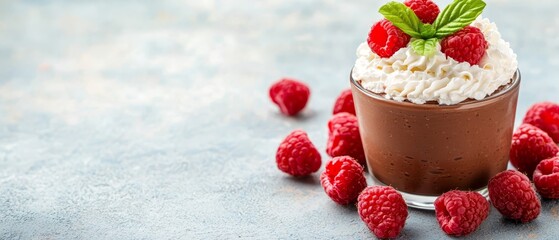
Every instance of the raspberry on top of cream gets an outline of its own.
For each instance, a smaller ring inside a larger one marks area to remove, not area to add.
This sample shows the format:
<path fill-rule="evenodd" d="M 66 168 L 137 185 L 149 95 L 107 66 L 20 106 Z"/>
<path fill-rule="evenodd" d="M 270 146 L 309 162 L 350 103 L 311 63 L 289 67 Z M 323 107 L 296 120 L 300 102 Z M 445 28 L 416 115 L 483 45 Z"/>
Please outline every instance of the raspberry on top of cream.
<path fill-rule="evenodd" d="M 434 101 L 446 105 L 456 104 L 468 99 L 481 100 L 495 92 L 498 88 L 509 83 L 516 71 L 518 63 L 516 57 L 509 44 L 502 39 L 495 24 L 484 18 L 478 17 L 485 4 L 480 0 L 456 0 L 443 10 L 433 24 L 409 23 L 407 26 L 390 14 L 390 10 L 394 9 L 409 14 L 413 14 L 413 9 L 408 8 L 402 4 L 391 2 L 381 8 L 381 13 L 396 24 L 388 26 L 384 21 L 383 25 L 376 24 L 372 27 L 368 42 L 361 44 L 357 50 L 357 58 L 351 76 L 365 88 L 373 92 L 398 101 L 408 101 L 418 104 Z M 478 10 L 467 12 L 454 12 L 452 16 L 460 16 L 455 21 L 464 24 L 460 28 L 450 29 L 444 26 L 456 26 L 452 19 L 445 18 L 450 11 L 457 11 L 463 9 L 475 9 L 476 5 Z M 404 44 L 397 37 L 410 33 L 412 39 Z M 394 49 L 391 56 L 387 56 L 386 49 Z M 377 54 L 373 51 L 381 49 L 383 54 Z M 429 32 L 416 33 L 427 28 Z M 407 19 L 415 19 L 420 20 L 414 15 Z M 419 25 L 415 32 L 411 27 Z M 384 29 L 389 37 L 384 37 Z M 391 38 L 390 34 L 397 36 Z"/>
<path fill-rule="evenodd" d="M 423 56 L 418 54 L 410 47 L 402 48 L 389 58 L 382 58 L 372 52 L 367 43 L 362 43 L 357 50 L 357 58 L 353 70 L 352 77 L 360 82 L 363 87 L 377 94 L 385 94 L 385 97 L 399 101 L 407 100 L 414 103 L 422 104 L 428 101 L 436 101 L 440 104 L 456 104 L 468 99 L 481 100 L 496 91 L 500 86 L 508 84 L 516 71 L 518 63 L 516 57 L 509 44 L 502 39 L 495 24 L 486 19 L 477 19 L 472 25 L 480 28 L 488 43 L 488 47 L 484 56 L 476 66 L 465 62 L 460 63 L 441 52 L 439 42 L 433 56 Z"/>

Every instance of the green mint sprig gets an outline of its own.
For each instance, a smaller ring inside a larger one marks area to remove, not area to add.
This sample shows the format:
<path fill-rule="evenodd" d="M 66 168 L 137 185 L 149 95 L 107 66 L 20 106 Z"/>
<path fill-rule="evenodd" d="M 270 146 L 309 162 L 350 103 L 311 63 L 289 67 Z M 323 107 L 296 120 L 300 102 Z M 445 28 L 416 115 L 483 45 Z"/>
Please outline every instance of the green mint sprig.
<path fill-rule="evenodd" d="M 436 19 L 433 24 L 436 30 L 435 37 L 441 38 L 452 34 L 471 24 L 482 12 L 486 5 L 482 0 L 456 0 L 446 7 L 439 15 Z"/>
<path fill-rule="evenodd" d="M 482 12 L 486 5 L 483 0 L 455 0 L 443 10 L 432 24 L 424 24 L 411 9 L 402 3 L 392 1 L 382 6 L 378 11 L 395 26 L 413 38 L 411 45 L 415 52 L 421 55 L 428 56 L 432 55 L 436 49 L 436 43 L 441 39 L 454 33 L 471 24 Z"/>
<path fill-rule="evenodd" d="M 379 11 L 382 15 L 394 25 L 407 34 L 415 38 L 421 38 L 421 27 L 423 24 L 417 16 L 412 10 L 402 3 L 396 2 L 390 2 L 380 7 Z"/>
<path fill-rule="evenodd" d="M 438 40 L 435 38 L 430 38 L 426 40 L 424 39 L 415 39 L 411 44 L 412 47 L 416 53 L 421 55 L 428 56 L 432 54 L 436 48 L 436 44 Z"/>

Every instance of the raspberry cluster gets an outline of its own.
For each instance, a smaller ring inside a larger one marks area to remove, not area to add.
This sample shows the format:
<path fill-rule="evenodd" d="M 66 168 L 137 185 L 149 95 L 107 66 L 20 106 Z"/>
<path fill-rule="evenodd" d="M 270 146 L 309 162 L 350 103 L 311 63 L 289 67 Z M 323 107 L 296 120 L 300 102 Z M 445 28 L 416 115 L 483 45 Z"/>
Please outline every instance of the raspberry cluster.
<path fill-rule="evenodd" d="M 551 102 L 543 102 L 533 105 L 527 112 L 523 122 L 513 134 L 510 152 L 510 161 L 517 170 L 504 171 L 491 178 L 488 184 L 490 202 L 478 192 L 454 190 L 445 193 L 438 197 L 434 203 L 436 218 L 442 231 L 451 236 L 460 236 L 467 235 L 477 230 L 488 216 L 491 204 L 506 218 L 523 223 L 532 221 L 540 215 L 541 204 L 538 194 L 544 198 L 559 199 L 559 109 L 559 105 Z M 392 186 L 367 186 L 364 169 L 366 165 L 365 155 L 359 132 L 359 126 L 351 90 L 347 89 L 340 93 L 333 106 L 333 115 L 327 123 L 328 139 L 325 152 L 333 158 L 327 162 L 320 176 L 320 182 L 326 195 L 334 202 L 341 205 L 356 204 L 359 217 L 377 238 L 394 238 L 399 236 L 405 225 L 408 214 L 407 205 L 402 195 Z M 307 176 L 319 170 L 322 162 L 320 153 L 303 130 L 294 130 L 281 141 L 276 153 L 276 165 L 281 171 L 296 177 Z M 488 44 L 481 30 L 472 26 L 466 26 L 440 39 L 442 52 L 459 62 L 467 62 L 472 65 L 478 64 L 483 57 Z M 277 105 L 282 113 L 289 116 L 297 115 L 307 104 L 310 94 L 310 89 L 306 84 L 294 79 L 284 78 L 272 85 L 269 90 L 270 99 Z M 369 34 L 368 43 L 372 51 L 382 57 L 389 57 L 408 44 L 412 37 L 397 27 L 389 20 L 383 19 L 373 25 Z M 406 0 L 404 3 L 423 24 L 436 24 L 440 11 L 437 5 L 430 0 Z"/>
<path fill-rule="evenodd" d="M 326 195 L 336 203 L 342 205 L 356 203 L 360 217 L 373 234 L 380 238 L 393 238 L 399 236 L 404 226 L 408 215 L 407 206 L 402 196 L 394 188 L 387 186 L 368 186 L 364 175 L 365 157 L 359 133 L 358 121 L 355 112 L 351 91 L 344 90 L 334 104 L 334 114 L 328 122 L 328 141 L 326 151 L 333 158 L 328 162 L 320 176 L 320 181 Z M 548 134 L 554 134 L 558 124 L 553 120 L 559 113 L 559 107 L 553 103 L 537 103 L 529 109 L 523 123 L 513 134 L 510 153 L 511 163 L 520 171 L 510 170 L 499 173 L 489 181 L 488 187 L 491 204 L 506 218 L 520 222 L 530 222 L 539 216 L 541 209 L 541 203 L 536 191 L 544 198 L 559 199 L 559 148 Z M 440 195 L 434 203 L 436 217 L 442 231 L 451 236 L 460 236 L 467 235 L 477 230 L 488 216 L 490 204 L 483 196 L 476 192 L 453 190 Z M 276 153 L 277 167 L 282 171 L 295 177 L 306 176 L 319 170 L 322 156 L 303 130 L 294 130 L 282 141 Z M 533 185 L 528 177 L 533 175 Z M 284 98 L 283 102 L 290 101 Z M 305 90 L 301 94 L 306 95 Z"/>
<path fill-rule="evenodd" d="M 477 65 L 481 60 L 485 54 L 488 44 L 483 34 L 480 29 L 473 26 L 465 26 L 465 27 L 449 35 L 439 36 L 437 40 L 441 40 L 441 51 L 447 56 L 459 62 L 466 62 L 472 65 Z M 407 46 L 412 36 L 406 33 L 405 27 L 401 29 L 392 22 L 386 19 L 383 19 L 373 24 L 368 36 L 367 42 L 370 48 L 374 53 L 383 58 L 389 58 L 399 50 Z M 439 7 L 431 0 L 406 0 L 403 4 L 413 11 L 422 24 L 427 24 L 430 26 L 435 22 L 440 13 Z M 432 32 L 426 31 L 427 32 L 411 34 L 416 38 L 429 36 L 431 38 L 438 36 Z"/>

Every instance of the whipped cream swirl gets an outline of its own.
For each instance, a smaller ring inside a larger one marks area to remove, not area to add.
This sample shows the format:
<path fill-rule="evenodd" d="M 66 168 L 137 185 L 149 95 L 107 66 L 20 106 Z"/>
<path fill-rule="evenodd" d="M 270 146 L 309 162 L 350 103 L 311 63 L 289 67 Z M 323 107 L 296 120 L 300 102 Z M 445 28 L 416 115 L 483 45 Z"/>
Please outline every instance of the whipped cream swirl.
<path fill-rule="evenodd" d="M 357 50 L 357 59 L 353 69 L 352 76 L 355 80 L 359 81 L 363 87 L 377 94 L 383 94 L 386 98 L 401 101 L 407 100 L 417 104 L 423 104 L 429 101 L 435 101 L 440 104 L 449 105 L 456 104 L 468 99 L 481 100 L 495 92 L 499 87 L 508 84 L 513 76 L 518 66 L 517 57 L 507 42 L 502 39 L 495 24 L 484 18 L 479 17 L 471 25 L 480 29 L 488 43 L 488 49 L 478 65 L 471 65 L 466 62 L 460 63 L 440 52 L 441 45 L 437 43 L 437 49 L 433 55 L 428 57 L 416 54 L 410 46 L 399 50 L 389 58 L 382 58 L 373 53 L 366 42 L 361 44 Z"/>

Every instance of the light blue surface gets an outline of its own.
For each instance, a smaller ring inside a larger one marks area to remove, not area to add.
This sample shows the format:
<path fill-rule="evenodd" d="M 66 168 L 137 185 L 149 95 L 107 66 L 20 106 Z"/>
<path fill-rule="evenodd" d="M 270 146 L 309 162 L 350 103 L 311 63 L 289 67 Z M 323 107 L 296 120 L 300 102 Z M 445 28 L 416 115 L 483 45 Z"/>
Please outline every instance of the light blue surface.
<path fill-rule="evenodd" d="M 374 237 L 359 218 L 354 207 L 339 207 L 326 197 L 318 181 L 318 173 L 309 178 L 297 180 L 286 176 L 276 169 L 274 156 L 279 141 L 293 129 L 305 129 L 322 153 L 325 162 L 326 125 L 335 98 L 348 84 L 349 71 L 355 59 L 354 50 L 365 38 L 369 28 L 380 16 L 375 12 L 384 1 L 298 0 L 178 1 L 0 1 L 0 239 L 221 239 L 236 238 L 269 239 L 369 239 Z M 559 85 L 555 72 L 559 65 L 559 2 L 553 1 L 490 0 L 484 15 L 497 23 L 502 34 L 516 51 L 523 74 L 517 124 L 530 104 L 544 100 L 559 101 Z M 495 209 L 477 232 L 464 239 L 556 239 L 559 234 L 559 202 L 545 200 L 541 216 L 534 222 L 522 225 L 504 221 Z M 286 118 L 268 100 L 267 89 L 272 82 L 284 76 L 292 76 L 309 83 L 312 91 L 310 104 L 299 118 Z M 412 210 L 400 239 L 444 239 L 432 212 Z M 449 1 L 436 1 L 442 6 Z"/>

